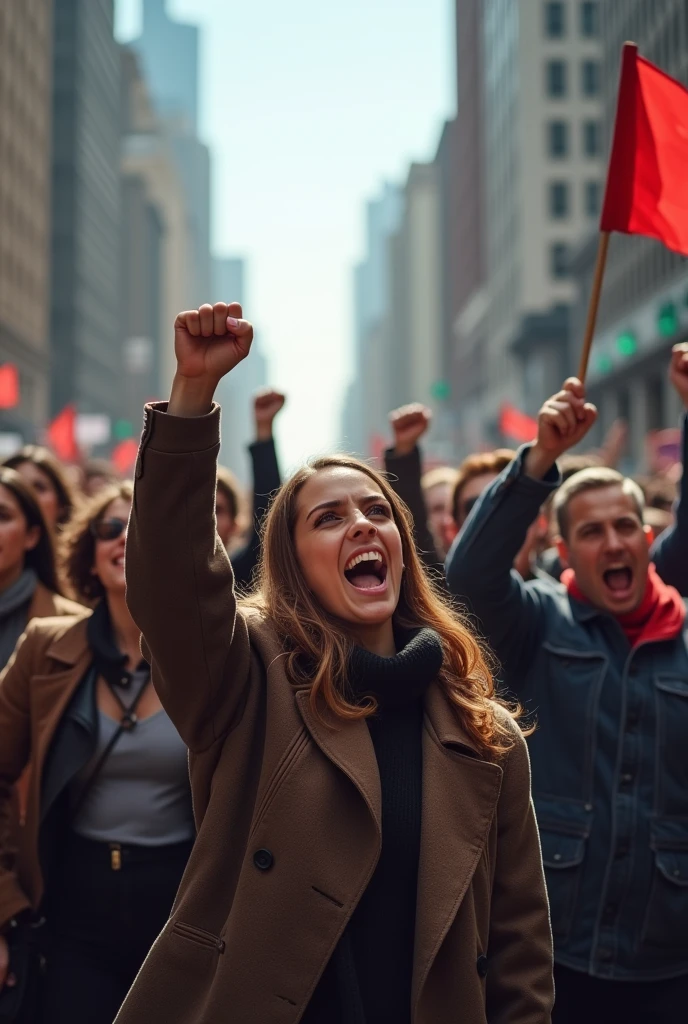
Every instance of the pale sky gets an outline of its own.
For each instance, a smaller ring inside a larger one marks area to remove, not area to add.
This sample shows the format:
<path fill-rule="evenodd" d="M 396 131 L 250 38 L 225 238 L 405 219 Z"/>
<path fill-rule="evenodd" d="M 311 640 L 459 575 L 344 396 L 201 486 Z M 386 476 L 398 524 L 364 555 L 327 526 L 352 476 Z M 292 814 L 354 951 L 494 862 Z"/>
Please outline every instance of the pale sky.
<path fill-rule="evenodd" d="M 364 250 L 364 202 L 375 195 L 384 180 L 404 182 L 410 161 L 433 159 L 443 120 L 454 113 L 453 2 L 445 0 L 167 0 L 171 16 L 201 26 L 200 133 L 213 155 L 213 245 L 216 255 L 244 255 L 248 260 L 248 301 L 244 314 L 259 326 L 274 385 L 288 392 L 288 404 L 280 418 L 278 436 L 285 467 L 338 441 L 342 399 L 350 375 L 353 338 L 352 269 Z M 138 34 L 142 0 L 116 0 L 118 38 L 125 41 Z"/>

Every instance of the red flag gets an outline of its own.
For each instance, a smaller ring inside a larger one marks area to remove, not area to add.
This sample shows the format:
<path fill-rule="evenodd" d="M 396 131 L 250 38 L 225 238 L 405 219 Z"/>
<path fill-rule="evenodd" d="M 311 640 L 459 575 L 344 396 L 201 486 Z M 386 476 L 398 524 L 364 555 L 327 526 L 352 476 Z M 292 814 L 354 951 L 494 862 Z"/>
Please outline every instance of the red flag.
<path fill-rule="evenodd" d="M 79 450 L 76 441 L 76 407 L 70 403 L 62 410 L 47 428 L 47 439 L 57 456 L 64 461 L 76 461 L 79 456 Z"/>
<path fill-rule="evenodd" d="M 500 409 L 499 428 L 502 435 L 519 443 L 524 443 L 534 440 L 537 435 L 538 425 L 536 420 L 528 416 L 509 403 L 504 403 Z"/>
<path fill-rule="evenodd" d="M 137 440 L 131 438 L 121 441 L 115 448 L 112 453 L 111 458 L 112 463 L 123 476 L 131 472 L 135 464 L 139 445 Z"/>
<path fill-rule="evenodd" d="M 9 363 L 0 366 L 0 409 L 9 409 L 17 407 L 20 402 L 20 389 L 19 374 L 16 365 Z"/>
<path fill-rule="evenodd" d="M 657 239 L 676 252 L 688 255 L 688 90 L 680 83 L 640 56 L 634 44 L 626 43 L 623 52 L 616 120 L 606 189 L 600 224 L 600 230 L 646 235 Z"/>

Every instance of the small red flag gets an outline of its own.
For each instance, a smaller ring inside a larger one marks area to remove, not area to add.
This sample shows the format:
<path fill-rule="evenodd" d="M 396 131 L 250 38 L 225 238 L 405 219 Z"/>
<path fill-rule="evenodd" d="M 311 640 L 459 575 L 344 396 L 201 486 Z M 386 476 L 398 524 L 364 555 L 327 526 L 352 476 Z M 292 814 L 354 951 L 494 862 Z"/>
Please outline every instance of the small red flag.
<path fill-rule="evenodd" d="M 139 443 L 136 439 L 131 438 L 121 441 L 115 448 L 112 453 L 111 458 L 112 463 L 121 474 L 125 475 L 131 472 L 135 464 L 138 452 Z"/>
<path fill-rule="evenodd" d="M 604 232 L 616 231 L 653 237 L 674 251 L 688 256 L 688 89 L 638 54 L 635 44 L 625 43 L 623 50 L 620 84 L 614 134 L 600 228 Z"/>
<path fill-rule="evenodd" d="M 20 402 L 20 389 L 19 374 L 16 365 L 9 363 L 0 366 L 0 409 L 7 409 L 16 408 Z"/>
<path fill-rule="evenodd" d="M 509 403 L 504 403 L 500 409 L 499 428 L 502 435 L 519 443 L 525 443 L 533 440 L 537 436 L 538 428 L 537 420 L 523 413 L 517 408 Z"/>
<path fill-rule="evenodd" d="M 47 428 L 47 440 L 57 456 L 64 461 L 76 461 L 79 456 L 79 450 L 76 440 L 76 408 L 71 403 L 62 410 Z"/>

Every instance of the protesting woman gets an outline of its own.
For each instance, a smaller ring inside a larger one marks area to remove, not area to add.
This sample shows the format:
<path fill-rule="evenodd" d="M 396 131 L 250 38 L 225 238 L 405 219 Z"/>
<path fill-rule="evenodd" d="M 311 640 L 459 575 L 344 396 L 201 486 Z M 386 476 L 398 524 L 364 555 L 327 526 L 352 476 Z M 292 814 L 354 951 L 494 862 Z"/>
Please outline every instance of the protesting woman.
<path fill-rule="evenodd" d="M 0 926 L 0 979 L 6 986 L 0 997 L 0 1019 L 11 1019 L 6 1006 L 21 1003 L 22 1021 L 43 1021 L 47 1024 L 110 1024 L 153 941 L 168 916 L 194 837 L 186 748 L 162 708 L 150 681 L 149 665 L 140 658 L 139 633 L 128 612 L 124 596 L 124 551 L 132 488 L 127 483 L 100 493 L 76 515 L 65 534 L 66 574 L 80 599 L 94 606 L 92 614 L 31 622 L 0 680 Z M 28 765 L 30 772 L 25 821 L 15 861 L 12 848 L 12 786 Z M 42 1012 L 27 1003 L 37 995 L 36 964 L 25 949 L 33 940 L 46 961 Z M 45 927 L 34 927 L 44 917 Z"/>
<path fill-rule="evenodd" d="M 32 618 L 76 613 L 83 610 L 74 602 L 62 596 L 56 570 L 52 539 L 35 492 L 14 469 L 0 468 L 0 668 L 4 667 L 13 651 L 17 641 Z"/>
<path fill-rule="evenodd" d="M 117 1024 L 226 1024 L 296 1024 L 387 1024 L 546 1024 L 553 1000 L 550 929 L 537 832 L 530 801 L 527 747 L 511 715 L 493 699 L 489 670 L 473 637 L 431 587 L 416 555 L 409 518 L 388 484 L 365 464 L 342 456 L 319 459 L 284 483 L 267 516 L 260 587 L 249 605 L 236 607 L 229 562 L 214 528 L 215 467 L 219 438 L 219 410 L 211 404 L 215 386 L 249 351 L 252 332 L 238 305 L 217 304 L 179 315 L 176 324 L 177 371 L 169 405 L 146 408 L 127 554 L 128 600 L 162 701 L 191 750 L 191 780 L 199 835 L 173 911 L 117 1018 Z"/>
<path fill-rule="evenodd" d="M 61 464 L 46 448 L 34 445 L 27 445 L 14 455 L 4 460 L 4 466 L 15 469 L 34 490 L 49 528 L 55 532 L 59 531 L 68 523 L 74 512 L 76 505 L 76 501 L 72 487 Z"/>

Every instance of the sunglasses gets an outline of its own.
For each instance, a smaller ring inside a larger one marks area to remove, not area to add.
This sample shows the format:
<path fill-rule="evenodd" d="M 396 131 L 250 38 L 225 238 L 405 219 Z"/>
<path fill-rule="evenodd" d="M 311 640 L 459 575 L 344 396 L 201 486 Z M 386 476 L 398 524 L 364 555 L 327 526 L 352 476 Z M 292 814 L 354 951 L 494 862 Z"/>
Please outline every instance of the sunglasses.
<path fill-rule="evenodd" d="M 112 541 L 120 537 L 127 528 L 127 522 L 120 518 L 110 518 L 97 521 L 91 524 L 90 531 L 97 540 L 104 541 Z"/>

